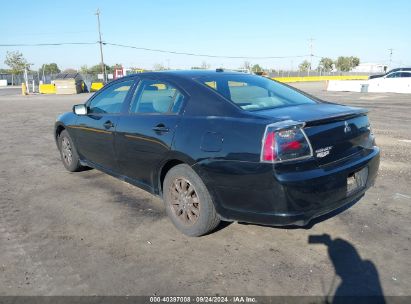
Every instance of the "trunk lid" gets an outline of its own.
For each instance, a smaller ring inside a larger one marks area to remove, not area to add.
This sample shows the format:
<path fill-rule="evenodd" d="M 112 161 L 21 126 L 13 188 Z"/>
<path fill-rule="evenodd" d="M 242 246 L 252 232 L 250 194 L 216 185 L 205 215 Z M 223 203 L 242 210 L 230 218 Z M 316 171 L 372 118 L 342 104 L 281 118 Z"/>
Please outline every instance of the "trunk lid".
<path fill-rule="evenodd" d="M 259 111 L 259 114 L 277 120 L 290 120 L 304 122 L 306 123 L 304 130 L 311 143 L 314 157 L 319 165 L 324 165 L 350 156 L 357 153 L 366 148 L 372 146 L 372 140 L 370 132 L 367 110 L 363 109 L 328 103 L 320 103 L 316 104 L 311 104 Z"/>

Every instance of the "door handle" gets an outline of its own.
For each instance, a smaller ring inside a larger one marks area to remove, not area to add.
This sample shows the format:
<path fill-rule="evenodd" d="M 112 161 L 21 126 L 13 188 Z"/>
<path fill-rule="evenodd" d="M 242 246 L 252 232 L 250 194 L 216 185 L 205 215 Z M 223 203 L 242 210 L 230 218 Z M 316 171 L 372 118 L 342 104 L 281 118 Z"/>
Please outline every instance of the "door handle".
<path fill-rule="evenodd" d="M 152 128 L 153 131 L 160 133 L 165 133 L 170 131 L 170 129 L 163 124 L 161 124 L 163 123 L 159 124 Z"/>
<path fill-rule="evenodd" d="M 114 124 L 109 120 L 107 121 L 102 125 L 107 129 L 109 129 L 114 127 Z"/>

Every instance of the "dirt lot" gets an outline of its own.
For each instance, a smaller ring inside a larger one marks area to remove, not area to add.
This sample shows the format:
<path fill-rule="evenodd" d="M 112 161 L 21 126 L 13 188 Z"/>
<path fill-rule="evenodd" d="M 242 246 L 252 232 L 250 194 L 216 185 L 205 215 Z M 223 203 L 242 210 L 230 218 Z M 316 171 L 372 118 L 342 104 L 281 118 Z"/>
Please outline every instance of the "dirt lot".
<path fill-rule="evenodd" d="M 61 164 L 52 134 L 54 120 L 57 114 L 71 109 L 72 105 L 86 100 L 90 95 L 64 96 L 22 96 L 0 93 L 0 122 L 3 127 L 0 138 L 0 295 L 223 295 L 332 295 L 336 293 L 377 294 L 380 285 L 384 295 L 411 295 L 411 267 L 410 250 L 411 224 L 411 95 L 323 92 L 323 84 L 296 84 L 300 88 L 327 100 L 368 108 L 377 142 L 382 147 L 382 161 L 378 181 L 362 200 L 346 211 L 326 220 L 317 222 L 308 229 L 275 228 L 235 223 L 223 226 L 217 232 L 201 238 L 188 238 L 177 232 L 165 215 L 161 200 L 141 190 L 95 170 L 69 174 Z M 309 244 L 309 236 L 329 234 L 333 241 L 322 244 Z"/>

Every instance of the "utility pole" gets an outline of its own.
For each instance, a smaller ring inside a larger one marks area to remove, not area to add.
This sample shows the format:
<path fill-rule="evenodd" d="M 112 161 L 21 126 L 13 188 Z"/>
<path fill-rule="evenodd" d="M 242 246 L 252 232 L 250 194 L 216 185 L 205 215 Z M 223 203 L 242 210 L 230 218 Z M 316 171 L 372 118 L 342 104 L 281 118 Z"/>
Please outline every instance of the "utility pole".
<path fill-rule="evenodd" d="M 391 51 L 390 52 L 389 67 L 391 70 L 392 60 L 393 49 L 391 48 L 387 50 Z"/>
<path fill-rule="evenodd" d="M 313 55 L 314 57 L 313 52 L 313 43 L 314 39 L 312 38 L 309 39 L 310 55 L 310 66 L 308 70 L 308 77 L 310 72 L 311 68 L 312 70 Z"/>
<path fill-rule="evenodd" d="M 106 69 L 104 62 L 103 55 L 103 50 L 102 46 L 103 44 L 101 35 L 100 24 L 100 11 L 98 8 L 95 14 L 96 15 L 97 15 L 98 26 L 99 38 L 100 52 L 101 61 L 100 66 L 101 64 L 101 69 L 103 76 L 103 81 L 105 84 L 107 80 Z"/>

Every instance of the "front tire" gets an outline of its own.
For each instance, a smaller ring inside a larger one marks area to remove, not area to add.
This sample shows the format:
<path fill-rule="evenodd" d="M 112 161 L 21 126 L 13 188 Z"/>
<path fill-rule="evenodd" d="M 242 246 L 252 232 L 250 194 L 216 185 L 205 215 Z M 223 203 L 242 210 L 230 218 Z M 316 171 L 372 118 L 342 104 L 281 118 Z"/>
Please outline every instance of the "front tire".
<path fill-rule="evenodd" d="M 179 230 L 187 236 L 201 236 L 215 229 L 220 222 L 220 219 L 216 211 L 210 195 L 205 185 L 199 176 L 187 164 L 180 164 L 170 169 L 166 174 L 163 185 L 163 196 L 166 209 L 168 215 L 175 226 Z"/>
<path fill-rule="evenodd" d="M 75 172 L 81 170 L 82 168 L 78 154 L 73 142 L 69 134 L 66 130 L 63 130 L 58 138 L 58 142 L 60 151 L 61 159 L 65 168 L 69 171 L 71 172 Z"/>

